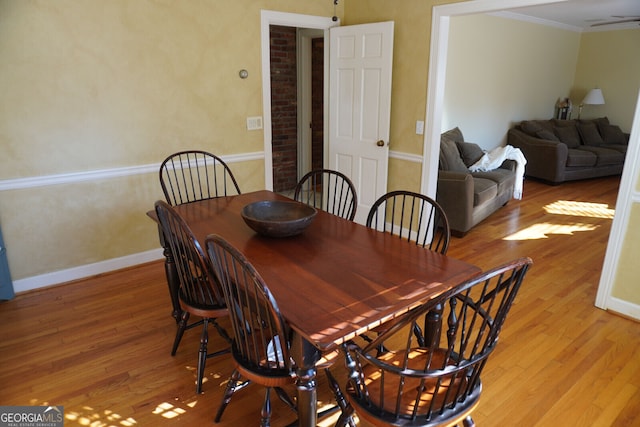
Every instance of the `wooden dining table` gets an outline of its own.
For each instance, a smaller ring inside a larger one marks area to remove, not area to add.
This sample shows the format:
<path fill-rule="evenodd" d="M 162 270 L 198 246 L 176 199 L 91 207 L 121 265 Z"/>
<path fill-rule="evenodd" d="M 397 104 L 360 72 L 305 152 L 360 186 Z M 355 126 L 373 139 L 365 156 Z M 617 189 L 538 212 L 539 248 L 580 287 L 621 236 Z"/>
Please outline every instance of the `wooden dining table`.
<path fill-rule="evenodd" d="M 267 190 L 205 200 L 174 206 L 203 246 L 208 234 L 219 234 L 244 254 L 264 279 L 275 298 L 281 312 L 293 331 L 291 354 L 296 364 L 299 426 L 316 426 L 316 363 L 322 354 L 436 297 L 480 272 L 477 266 L 426 249 L 414 243 L 319 210 L 312 223 L 300 235 L 284 238 L 272 238 L 259 235 L 246 225 L 241 216 L 241 209 L 249 203 L 265 200 L 291 200 Z M 165 245 L 167 279 L 171 292 L 175 292 L 176 300 L 178 285 L 172 272 L 171 255 Z M 148 215 L 157 220 L 151 210 Z"/>

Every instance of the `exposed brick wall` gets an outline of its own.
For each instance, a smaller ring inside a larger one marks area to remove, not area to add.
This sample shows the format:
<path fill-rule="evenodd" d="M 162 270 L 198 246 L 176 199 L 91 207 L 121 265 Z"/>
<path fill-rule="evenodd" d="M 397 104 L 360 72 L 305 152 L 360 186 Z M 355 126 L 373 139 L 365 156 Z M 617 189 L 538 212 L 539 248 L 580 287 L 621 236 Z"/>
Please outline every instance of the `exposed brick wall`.
<path fill-rule="evenodd" d="M 270 26 L 271 83 L 273 166 L 273 173 L 274 191 L 286 191 L 294 188 L 297 182 L 297 84 L 296 61 L 296 28 L 290 27 Z"/>

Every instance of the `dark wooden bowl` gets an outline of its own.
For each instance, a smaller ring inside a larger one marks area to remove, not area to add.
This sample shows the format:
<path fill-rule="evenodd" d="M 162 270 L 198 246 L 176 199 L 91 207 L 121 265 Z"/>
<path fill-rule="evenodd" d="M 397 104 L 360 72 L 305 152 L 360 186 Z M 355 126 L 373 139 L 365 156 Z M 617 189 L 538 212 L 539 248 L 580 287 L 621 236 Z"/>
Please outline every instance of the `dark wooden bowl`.
<path fill-rule="evenodd" d="M 276 201 L 269 200 L 252 203 L 245 206 L 241 211 L 241 215 L 247 225 L 259 234 L 270 237 L 288 237 L 297 235 L 301 233 L 310 225 L 317 213 L 316 209 L 312 207 L 296 201 Z"/>

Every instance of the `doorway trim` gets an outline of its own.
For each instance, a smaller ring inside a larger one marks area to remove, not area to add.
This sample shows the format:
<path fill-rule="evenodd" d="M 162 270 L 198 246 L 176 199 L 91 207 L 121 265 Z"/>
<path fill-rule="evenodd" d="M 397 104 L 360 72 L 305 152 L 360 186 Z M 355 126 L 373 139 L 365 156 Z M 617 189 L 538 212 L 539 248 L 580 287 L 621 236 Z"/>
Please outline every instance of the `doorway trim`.
<path fill-rule="evenodd" d="M 308 172 L 312 170 L 312 140 L 313 136 L 312 127 L 312 114 L 313 110 L 312 103 L 313 99 L 312 94 L 312 39 L 317 38 L 324 37 L 324 30 L 318 29 L 298 28 L 296 33 L 297 45 L 297 78 L 298 84 L 297 88 L 298 128 L 297 175 L 298 181 Z"/>
<path fill-rule="evenodd" d="M 425 121 L 428 132 L 425 132 L 423 146 L 423 165 L 421 183 L 421 191 L 426 194 L 435 196 L 437 181 L 442 112 L 444 94 L 450 17 L 493 12 L 520 7 L 557 3 L 562 3 L 569 0 L 487 0 L 485 1 L 470 1 L 433 7 L 430 47 L 430 58 L 428 75 L 426 115 Z M 640 306 L 612 297 L 611 293 L 616 270 L 619 268 L 620 247 L 631 203 L 639 203 L 640 199 L 637 192 L 632 191 L 633 185 L 633 177 L 639 176 L 637 162 L 626 162 L 618 195 L 615 213 L 595 302 L 595 306 L 606 310 L 610 308 L 629 317 L 640 318 Z M 627 155 L 632 158 L 640 158 L 640 131 L 637 122 L 640 118 L 640 93 L 636 113 L 632 126 L 632 136 L 629 141 L 630 149 Z"/>
<path fill-rule="evenodd" d="M 637 189 L 636 183 L 640 172 L 640 92 L 639 90 L 627 151 L 612 223 L 595 302 L 596 307 L 606 310 L 610 310 L 640 321 L 640 304 L 613 295 L 616 274 L 620 269 L 621 258 L 629 228 L 629 219 L 635 206 L 640 206 L 640 193 Z"/>
<path fill-rule="evenodd" d="M 263 113 L 264 155 L 265 181 L 265 188 L 273 191 L 272 130 L 271 103 L 270 43 L 269 30 L 271 25 L 324 30 L 325 46 L 325 60 L 327 56 L 328 39 L 327 32 L 329 28 L 340 25 L 340 20 L 333 21 L 331 17 L 327 17 L 261 10 L 261 39 L 262 73 Z M 328 97 L 328 90 L 325 85 L 324 101 L 325 109 L 324 114 L 327 118 L 328 103 L 326 101 Z M 328 120 L 325 120 L 325 138 L 324 145 L 327 146 L 326 135 L 328 135 Z M 325 81 L 327 81 L 328 71 L 328 61 L 325 61 Z"/>
<path fill-rule="evenodd" d="M 485 1 L 469 1 L 438 6 L 434 6 L 432 10 L 432 25 L 430 37 L 430 54 L 427 85 L 427 98 L 425 124 L 428 131 L 424 132 L 421 183 L 421 192 L 435 198 L 436 191 L 442 115 L 443 115 L 442 107 L 444 102 L 444 97 L 450 17 L 494 12 L 513 8 L 565 2 L 569 0 L 487 0 Z"/>

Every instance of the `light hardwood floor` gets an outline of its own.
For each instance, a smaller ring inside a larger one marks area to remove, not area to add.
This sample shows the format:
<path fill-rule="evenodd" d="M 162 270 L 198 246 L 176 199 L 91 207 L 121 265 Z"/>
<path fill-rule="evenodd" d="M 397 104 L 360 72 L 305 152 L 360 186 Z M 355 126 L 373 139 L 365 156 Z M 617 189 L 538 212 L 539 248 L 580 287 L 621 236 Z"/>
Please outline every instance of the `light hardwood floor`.
<path fill-rule="evenodd" d="M 619 181 L 616 177 L 550 186 L 526 180 L 523 201 L 514 200 L 470 232 L 464 239 L 453 238 L 449 254 L 487 269 L 512 258 L 529 255 L 534 262 L 504 328 L 498 346 L 485 371 L 482 398 L 473 416 L 478 426 L 640 426 L 640 324 L 593 307 Z M 67 426 L 210 426 L 232 366 L 227 356 L 208 360 L 203 394 L 196 396 L 194 382 L 199 330 L 187 331 L 175 358 L 169 355 L 176 326 L 171 316 L 162 262 L 157 262 L 85 280 L 19 295 L 14 300 L 0 303 L 0 405 L 64 405 Z M 221 426 L 258 426 L 263 389 L 252 385 L 235 395 L 224 415 Z M 274 398 L 274 427 L 293 421 L 296 416 Z M 331 401 L 325 379 L 319 375 L 320 401 Z M 210 349 L 223 344 L 212 330 Z M 329 420 L 320 425 L 333 425 Z"/>

